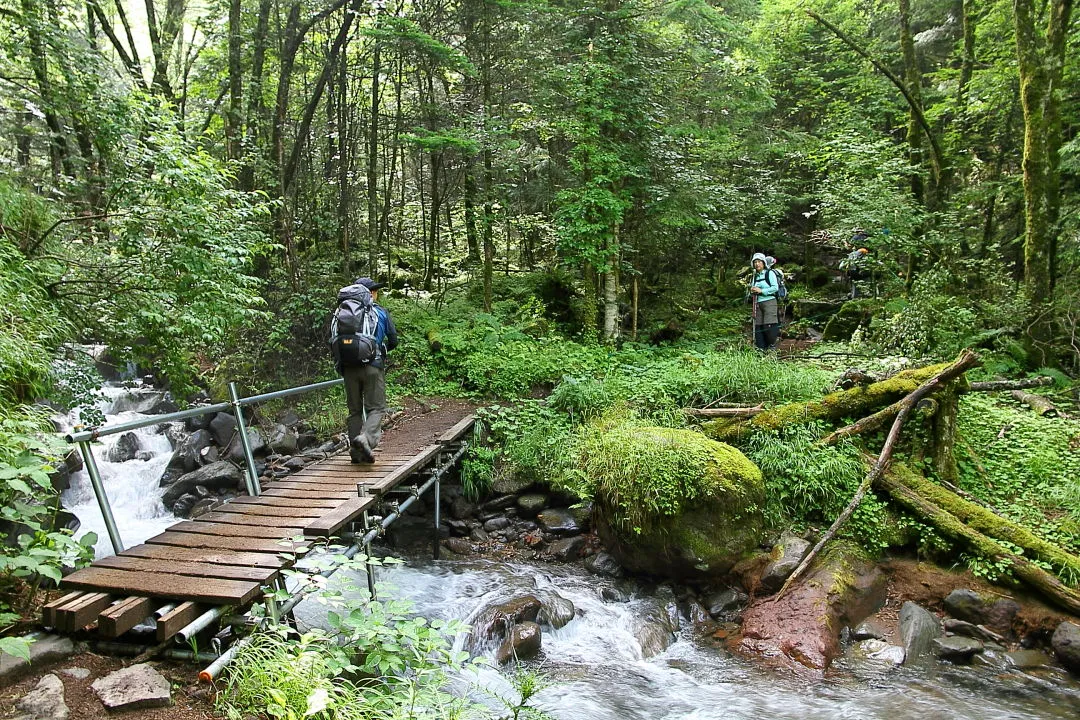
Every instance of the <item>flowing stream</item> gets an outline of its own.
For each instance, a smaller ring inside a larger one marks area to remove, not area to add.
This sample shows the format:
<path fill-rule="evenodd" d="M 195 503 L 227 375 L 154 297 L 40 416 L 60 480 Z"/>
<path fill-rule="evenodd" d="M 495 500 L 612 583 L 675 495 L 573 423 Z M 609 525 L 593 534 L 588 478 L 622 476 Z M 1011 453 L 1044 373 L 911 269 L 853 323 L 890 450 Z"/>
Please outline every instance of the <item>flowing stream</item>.
<path fill-rule="evenodd" d="M 162 504 L 159 481 L 172 456 L 172 445 L 158 425 L 132 431 L 138 440 L 138 454 L 136 458 L 121 462 L 110 462 L 110 454 L 127 433 L 106 436 L 91 445 L 118 530 L 125 548 L 133 546 L 162 531 L 179 520 Z M 70 487 L 62 495 L 63 506 L 77 516 L 81 523 L 78 535 L 93 530 L 98 538 L 95 548 L 97 558 L 113 555 L 113 551 L 103 518 L 95 497 L 88 473 L 85 468 L 71 475 Z M 106 417 L 106 426 L 141 419 L 164 398 L 164 392 L 136 383 L 129 387 L 108 384 L 102 388 L 104 398 L 100 406 Z M 74 418 L 60 418 L 68 429 Z"/>
<path fill-rule="evenodd" d="M 685 620 L 670 646 L 656 645 L 655 618 L 672 617 L 672 596 L 630 582 L 601 579 L 578 566 L 413 559 L 406 564 L 379 568 L 378 577 L 386 595 L 413 601 L 416 612 L 427 617 L 474 622 L 487 607 L 526 594 L 556 593 L 574 604 L 577 616 L 559 630 L 544 626 L 542 660 L 530 662 L 551 682 L 532 702 L 558 720 L 726 720 L 742 718 L 867 718 L 952 720 L 962 719 L 1080 718 L 1080 686 L 1060 671 L 1011 672 L 994 663 L 964 668 L 932 663 L 925 668 L 896 667 L 863 659 L 850 649 L 825 680 L 809 679 L 736 656 L 708 637 L 699 637 Z M 107 436 L 93 448 L 125 547 L 134 546 L 177 521 L 161 502 L 158 482 L 172 455 L 171 442 L 155 426 L 135 431 L 139 447 L 137 458 L 117 463 L 107 459 L 123 435 Z M 70 489 L 63 493 L 63 504 L 82 521 L 81 533 L 90 530 L 98 533 L 97 557 L 112 555 L 111 545 L 85 469 L 72 475 Z M 142 418 L 163 396 L 159 391 L 137 385 L 133 387 L 105 386 L 103 406 L 109 425 Z M 513 697 L 509 682 L 492 667 L 471 680 L 489 692 Z M 307 600 L 297 607 L 297 618 L 310 625 L 322 624 L 324 607 Z M 606 587 L 630 598 L 625 602 L 605 601 L 600 592 Z M 364 578 L 352 578 L 360 588 L 366 584 Z M 493 648 L 478 651 L 493 658 Z"/>
<path fill-rule="evenodd" d="M 544 626 L 542 660 L 529 663 L 543 672 L 551 683 L 532 702 L 558 720 L 725 720 L 736 718 L 866 718 L 955 720 L 960 719 L 1080 718 L 1080 687 L 1059 671 L 1036 673 L 1004 672 L 997 667 L 954 667 L 933 662 L 926 669 L 899 667 L 856 658 L 853 650 L 838 660 L 828 680 L 808 679 L 783 670 L 773 670 L 725 650 L 709 637 L 697 637 L 686 622 L 669 647 L 647 658 L 639 640 L 644 619 L 664 615 L 666 599 L 631 583 L 601 579 L 578 567 L 468 561 L 436 562 L 412 559 L 406 564 L 378 569 L 378 576 L 387 596 L 412 600 L 418 613 L 430 618 L 475 620 L 485 607 L 525 594 L 555 592 L 574 603 L 578 615 L 560 630 Z M 493 668 L 477 678 L 487 691 L 513 697 L 509 682 Z M 300 621 L 320 625 L 321 605 L 306 601 L 296 608 Z M 629 595 L 629 602 L 607 602 L 599 594 L 606 585 Z M 363 578 L 352 579 L 363 588 Z"/>

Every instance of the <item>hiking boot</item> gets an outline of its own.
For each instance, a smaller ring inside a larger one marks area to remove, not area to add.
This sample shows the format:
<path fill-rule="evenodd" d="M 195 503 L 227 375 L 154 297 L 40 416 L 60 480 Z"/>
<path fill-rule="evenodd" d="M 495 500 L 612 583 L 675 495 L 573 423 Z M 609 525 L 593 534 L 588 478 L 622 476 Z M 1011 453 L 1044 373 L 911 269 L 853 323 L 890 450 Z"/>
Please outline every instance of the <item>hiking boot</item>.
<path fill-rule="evenodd" d="M 361 434 L 356 436 L 351 440 L 350 447 L 350 455 L 353 462 L 371 464 L 375 462 L 373 453 L 365 436 Z"/>

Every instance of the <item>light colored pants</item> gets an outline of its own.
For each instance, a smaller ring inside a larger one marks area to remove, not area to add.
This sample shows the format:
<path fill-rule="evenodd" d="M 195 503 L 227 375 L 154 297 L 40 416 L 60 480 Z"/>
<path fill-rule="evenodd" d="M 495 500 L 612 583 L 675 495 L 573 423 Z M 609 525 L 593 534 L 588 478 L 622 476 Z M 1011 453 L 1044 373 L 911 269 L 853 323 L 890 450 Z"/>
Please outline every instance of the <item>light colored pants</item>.
<path fill-rule="evenodd" d="M 342 368 L 349 416 L 347 421 L 349 440 L 362 433 L 366 437 L 369 447 L 373 450 L 379 443 L 382 435 L 381 424 L 386 408 L 385 375 L 383 369 L 368 365 L 356 367 Z"/>

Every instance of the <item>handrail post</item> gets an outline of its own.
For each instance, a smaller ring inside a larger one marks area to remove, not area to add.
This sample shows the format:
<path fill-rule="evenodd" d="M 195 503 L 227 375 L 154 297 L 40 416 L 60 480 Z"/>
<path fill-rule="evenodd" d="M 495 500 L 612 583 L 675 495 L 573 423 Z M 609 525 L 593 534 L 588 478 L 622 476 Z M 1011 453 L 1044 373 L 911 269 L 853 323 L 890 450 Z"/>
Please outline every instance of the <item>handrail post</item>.
<path fill-rule="evenodd" d="M 441 493 L 440 474 L 436 472 L 434 486 L 434 518 L 433 541 L 433 560 L 440 560 L 440 529 Z M 443 458 L 443 453 L 439 453 L 436 470 L 441 467 Z"/>
<path fill-rule="evenodd" d="M 81 441 L 79 445 L 96 498 L 103 517 L 110 540 L 115 554 L 119 555 L 124 549 L 100 475 L 92 450 L 87 441 Z"/>
<path fill-rule="evenodd" d="M 230 400 L 233 407 L 237 426 L 246 461 L 247 471 L 246 483 L 249 496 L 255 497 L 261 495 L 261 488 L 259 483 L 252 452 L 243 415 L 243 408 L 237 393 L 235 383 L 231 381 L 228 385 Z"/>

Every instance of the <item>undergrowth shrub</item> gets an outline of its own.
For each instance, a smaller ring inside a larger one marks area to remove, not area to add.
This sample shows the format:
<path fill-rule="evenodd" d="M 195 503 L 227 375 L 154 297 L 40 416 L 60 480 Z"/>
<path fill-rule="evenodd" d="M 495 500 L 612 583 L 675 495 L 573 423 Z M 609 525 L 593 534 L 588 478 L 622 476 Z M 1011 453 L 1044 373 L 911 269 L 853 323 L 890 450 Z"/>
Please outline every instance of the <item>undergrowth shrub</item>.
<path fill-rule="evenodd" d="M 957 453 L 961 487 L 1009 518 L 1022 523 L 1038 535 L 1074 551 L 1080 550 L 1080 454 L 1080 421 L 1039 416 L 1025 407 L 981 394 L 973 393 L 962 396 L 958 424 L 961 440 L 958 444 Z"/>
<path fill-rule="evenodd" d="M 830 525 L 851 500 L 867 470 L 858 448 L 846 441 L 833 446 L 821 446 L 817 441 L 828 430 L 816 424 L 788 425 L 778 433 L 760 430 L 751 435 L 743 448 L 747 455 L 762 470 L 766 485 L 766 518 L 773 527 L 783 527 L 792 522 L 801 525 Z M 840 532 L 841 536 L 853 539 L 871 551 L 887 546 L 895 536 L 895 528 L 890 527 L 886 504 L 869 492 Z"/>

